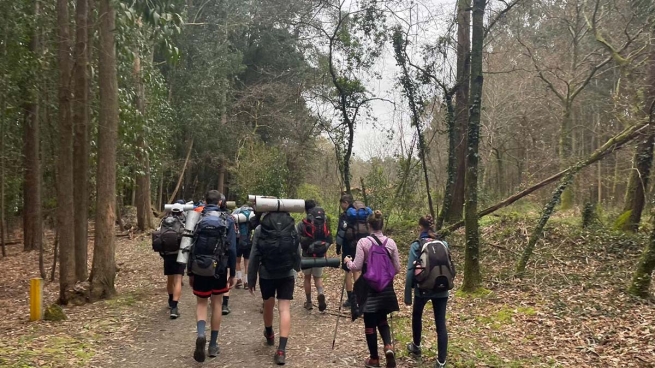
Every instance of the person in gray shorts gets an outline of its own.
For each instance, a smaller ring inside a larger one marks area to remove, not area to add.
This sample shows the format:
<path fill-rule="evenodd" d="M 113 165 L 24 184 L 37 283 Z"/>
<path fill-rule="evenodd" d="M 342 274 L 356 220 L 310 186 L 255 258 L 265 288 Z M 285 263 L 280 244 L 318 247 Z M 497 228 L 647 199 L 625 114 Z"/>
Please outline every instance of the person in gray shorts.
<path fill-rule="evenodd" d="M 300 237 L 303 258 L 321 258 L 326 256 L 327 251 L 333 240 L 329 228 L 329 222 L 324 210 L 316 205 L 315 200 L 305 200 L 305 206 L 306 218 L 296 225 L 296 230 Z M 309 310 L 313 309 L 311 294 L 311 280 L 313 277 L 318 295 L 317 299 L 319 311 L 324 311 L 327 307 L 325 297 L 322 277 L 323 271 L 322 266 L 303 270 L 304 276 L 304 287 L 306 295 L 305 309 Z"/>

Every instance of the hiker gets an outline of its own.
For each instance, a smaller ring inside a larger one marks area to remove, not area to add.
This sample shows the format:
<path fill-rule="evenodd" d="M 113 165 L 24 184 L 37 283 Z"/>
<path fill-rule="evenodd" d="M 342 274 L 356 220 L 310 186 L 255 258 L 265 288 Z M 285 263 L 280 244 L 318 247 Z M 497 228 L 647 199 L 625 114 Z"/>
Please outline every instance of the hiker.
<path fill-rule="evenodd" d="M 180 315 L 178 309 L 178 303 L 181 296 L 182 286 L 182 280 L 184 273 L 185 265 L 177 262 L 177 257 L 184 229 L 185 218 L 182 205 L 176 204 L 173 207 L 161 221 L 157 229 L 153 234 L 153 249 L 158 246 L 161 247 L 154 250 L 158 251 L 163 260 L 164 274 L 167 278 L 168 307 L 171 319 L 177 319 Z"/>
<path fill-rule="evenodd" d="M 222 310 L 221 312 L 223 316 L 228 315 L 232 312 L 229 307 L 230 291 L 230 290 L 223 294 L 222 303 Z M 227 215 L 231 215 L 230 211 L 227 207 L 227 202 L 225 196 L 221 193 L 220 200 L 220 206 L 219 204 L 220 211 L 226 213 Z M 238 231 L 238 227 L 235 220 L 233 221 L 234 233 L 235 231 L 236 250 L 238 253 L 238 240 L 239 236 Z M 225 276 L 229 283 L 230 274 L 226 274 Z"/>
<path fill-rule="evenodd" d="M 368 236 L 370 231 L 367 222 L 368 218 L 372 213 L 371 209 L 365 206 L 363 202 L 357 201 L 349 194 L 343 194 L 340 200 L 340 205 L 343 212 L 339 218 L 339 224 L 336 242 L 337 248 L 337 255 L 342 254 L 342 268 L 346 273 L 345 277 L 346 281 L 347 300 L 343 303 L 343 307 L 350 308 L 353 301 L 353 282 L 359 278 L 360 272 L 357 271 L 353 272 L 348 269 L 344 261 L 345 257 L 349 256 L 356 259 L 357 244 L 359 240 Z"/>
<path fill-rule="evenodd" d="M 300 237 L 300 242 L 302 250 L 302 257 L 307 258 L 324 258 L 333 240 L 329 228 L 329 222 L 323 208 L 317 206 L 315 200 L 305 200 L 305 207 L 306 218 L 297 224 L 296 230 Z M 323 271 L 323 267 L 316 267 L 303 270 L 304 278 L 304 288 L 306 296 L 306 300 L 303 307 L 307 310 L 312 310 L 313 306 L 311 298 L 311 281 L 313 277 L 317 293 L 318 309 L 322 312 L 326 310 L 327 306 L 325 297 L 322 277 Z"/>
<path fill-rule="evenodd" d="M 404 301 L 407 306 L 412 305 L 412 289 L 414 293 L 412 316 L 412 329 L 413 341 L 407 344 L 407 351 L 416 356 L 421 356 L 422 314 L 427 301 L 432 301 L 438 346 L 438 355 L 437 368 L 445 367 L 447 355 L 448 336 L 446 325 L 446 308 L 449 294 L 455 274 L 447 243 L 439 239 L 438 235 L 434 231 L 434 222 L 432 216 L 427 215 L 420 218 L 418 223 L 420 231 L 419 239 L 413 242 L 410 247 L 405 285 Z M 421 275 L 421 270 L 425 270 L 426 278 Z M 449 266 L 445 267 L 434 268 L 442 265 Z M 444 277 L 442 282 L 437 277 Z"/>
<path fill-rule="evenodd" d="M 236 288 L 239 289 L 242 287 L 248 290 L 247 274 L 252 241 L 252 235 L 253 229 L 251 220 L 254 214 L 253 208 L 245 204 L 233 212 L 233 216 L 237 219 L 239 237 L 237 239 L 237 263 L 236 267 L 237 277 L 237 281 Z M 241 265 L 243 260 L 243 269 L 246 274 L 246 281 L 244 284 L 242 277 L 243 275 Z"/>
<path fill-rule="evenodd" d="M 353 271 L 364 271 L 363 276 L 357 280 L 355 287 L 359 311 L 363 313 L 366 339 L 370 355 L 365 361 L 365 367 L 381 367 L 378 352 L 376 327 L 380 334 L 384 344 L 384 352 L 386 360 L 386 367 L 396 367 L 395 356 L 387 315 L 399 310 L 398 302 L 393 286 L 393 279 L 400 269 L 398 250 L 394 240 L 383 235 L 382 230 L 384 223 L 383 214 L 377 209 L 368 219 L 371 232 L 370 236 L 359 240 L 357 244 L 357 254 L 354 260 L 350 256 L 345 256 L 345 262 L 348 268 Z"/>
<path fill-rule="evenodd" d="M 286 358 L 286 348 L 291 326 L 291 320 L 290 307 L 295 285 L 295 277 L 300 270 L 301 252 L 299 240 L 294 221 L 288 212 L 269 212 L 261 215 L 261 220 L 254 220 L 260 223 L 254 231 L 248 271 L 248 285 L 250 293 L 254 295 L 255 285 L 259 276 L 260 289 L 263 301 L 264 336 L 268 345 L 273 346 L 275 342 L 275 336 L 272 325 L 276 296 L 278 301 L 279 319 L 279 343 L 274 358 L 274 362 L 279 365 L 284 365 Z"/>
<path fill-rule="evenodd" d="M 235 227 L 232 217 L 219 208 L 224 200 L 222 194 L 216 190 L 209 190 L 205 197 L 205 205 L 202 212 L 202 216 L 195 229 L 193 244 L 191 248 L 188 265 L 189 283 L 197 300 L 196 314 L 197 324 L 197 335 L 194 359 L 202 363 L 205 359 L 205 349 L 206 341 L 205 330 L 207 318 L 207 311 L 209 299 L 211 299 L 212 314 L 211 325 L 211 334 L 208 352 L 209 357 L 215 357 L 220 353 L 217 341 L 222 315 L 221 307 L 223 295 L 235 285 L 236 243 Z"/>

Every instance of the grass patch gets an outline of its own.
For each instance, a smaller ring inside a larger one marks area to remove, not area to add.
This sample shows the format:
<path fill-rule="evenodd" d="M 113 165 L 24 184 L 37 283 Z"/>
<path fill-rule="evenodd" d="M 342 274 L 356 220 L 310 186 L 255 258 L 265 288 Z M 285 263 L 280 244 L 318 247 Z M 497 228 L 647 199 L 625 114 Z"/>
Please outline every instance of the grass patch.
<path fill-rule="evenodd" d="M 467 292 L 460 289 L 459 289 L 455 292 L 455 296 L 462 298 L 473 299 L 480 299 L 485 298 L 494 293 L 490 290 L 481 287 L 472 292 Z"/>
<path fill-rule="evenodd" d="M 90 347 L 84 340 L 65 335 L 61 335 L 46 337 L 40 337 L 35 335 L 29 337 L 29 343 L 21 344 L 14 347 L 8 345 L 0 344 L 0 366 L 9 368 L 38 367 L 82 367 L 87 366 L 94 354 L 93 350 Z"/>

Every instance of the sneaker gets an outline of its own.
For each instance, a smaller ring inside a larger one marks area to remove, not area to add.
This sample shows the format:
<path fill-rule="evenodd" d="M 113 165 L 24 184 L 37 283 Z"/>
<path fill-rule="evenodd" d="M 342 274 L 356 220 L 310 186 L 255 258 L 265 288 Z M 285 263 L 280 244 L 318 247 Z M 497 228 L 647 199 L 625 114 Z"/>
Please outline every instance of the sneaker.
<path fill-rule="evenodd" d="M 417 357 L 420 357 L 421 355 L 421 350 L 420 346 L 415 345 L 413 342 L 411 342 L 407 344 L 407 351 L 411 354 Z"/>
<path fill-rule="evenodd" d="M 343 304 L 342 306 L 345 308 L 350 308 L 351 306 L 351 304 L 350 299 L 347 299 Z"/>
<path fill-rule="evenodd" d="M 384 350 L 385 351 L 386 365 L 387 368 L 395 368 L 396 366 L 395 354 L 393 350 L 393 346 L 391 345 L 385 345 Z"/>
<path fill-rule="evenodd" d="M 180 315 L 177 307 L 173 307 L 175 308 L 171 308 L 170 313 L 170 319 L 177 319 Z"/>
<path fill-rule="evenodd" d="M 220 350 L 218 346 L 219 345 L 210 345 L 208 349 L 208 353 L 209 357 L 213 357 L 211 358 L 218 356 Z"/>
<path fill-rule="evenodd" d="M 269 346 L 273 346 L 275 343 L 275 335 L 273 332 L 271 335 L 267 335 L 266 330 L 264 330 L 264 336 L 266 339 L 267 345 Z"/>
<path fill-rule="evenodd" d="M 286 355 L 285 351 L 281 350 L 278 350 L 275 355 L 274 358 L 274 362 L 278 365 L 285 365 Z"/>
<path fill-rule="evenodd" d="M 205 360 L 205 352 L 206 338 L 207 337 L 203 336 L 201 337 L 197 337 L 196 342 L 196 346 L 193 357 L 198 362 L 204 362 Z"/>
<path fill-rule="evenodd" d="M 307 310 L 312 310 L 313 308 L 312 302 L 310 301 L 306 301 L 304 304 L 304 308 Z"/>
<path fill-rule="evenodd" d="M 231 311 L 227 305 L 223 305 L 222 308 L 222 315 L 227 315 L 231 313 Z"/>
<path fill-rule="evenodd" d="M 437 360 L 436 363 L 435 368 L 444 368 L 446 367 L 446 363 L 445 361 L 442 363 Z"/>
<path fill-rule="evenodd" d="M 368 358 L 366 359 L 365 360 L 365 367 L 368 368 L 373 368 L 380 367 L 379 358 L 373 359 L 375 358 Z"/>
<path fill-rule="evenodd" d="M 327 306 L 325 299 L 325 295 L 321 294 L 319 294 L 318 297 L 318 310 L 322 312 L 326 310 Z"/>
<path fill-rule="evenodd" d="M 238 279 L 236 284 L 235 287 L 237 289 L 241 289 L 243 285 L 243 283 L 241 279 Z"/>
<path fill-rule="evenodd" d="M 248 290 L 249 289 L 248 284 L 247 282 L 244 282 L 243 285 L 244 290 Z"/>

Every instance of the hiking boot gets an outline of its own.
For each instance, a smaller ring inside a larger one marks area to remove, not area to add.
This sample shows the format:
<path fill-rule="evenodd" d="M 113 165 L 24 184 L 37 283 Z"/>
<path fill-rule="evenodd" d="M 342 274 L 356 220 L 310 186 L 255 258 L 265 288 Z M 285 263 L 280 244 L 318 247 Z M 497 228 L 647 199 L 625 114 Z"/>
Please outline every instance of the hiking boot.
<path fill-rule="evenodd" d="M 304 304 L 304 308 L 307 310 L 312 310 L 313 308 L 312 302 L 310 301 L 306 301 Z"/>
<path fill-rule="evenodd" d="M 275 355 L 274 358 L 274 362 L 278 365 L 285 365 L 286 355 L 285 351 L 281 350 L 278 350 Z"/>
<path fill-rule="evenodd" d="M 203 336 L 201 337 L 197 337 L 196 342 L 196 346 L 193 357 L 198 362 L 204 362 L 205 360 L 205 352 L 206 338 L 207 337 Z"/>
<path fill-rule="evenodd" d="M 266 332 L 266 330 L 264 330 L 264 335 L 266 339 L 267 345 L 269 346 L 273 346 L 275 343 L 275 334 L 273 333 L 270 335 L 269 336 Z"/>
<path fill-rule="evenodd" d="M 446 361 L 442 362 L 444 363 L 439 362 L 438 358 L 435 365 L 435 368 L 445 368 L 446 366 Z"/>
<path fill-rule="evenodd" d="M 243 283 L 241 279 L 238 279 L 236 284 L 235 287 L 237 289 L 241 289 L 243 285 Z"/>
<path fill-rule="evenodd" d="M 319 294 L 318 297 L 318 310 L 322 312 L 326 310 L 327 306 L 326 302 L 325 297 L 323 294 Z"/>
<path fill-rule="evenodd" d="M 391 345 L 385 345 L 384 350 L 385 351 L 386 365 L 387 368 L 395 368 L 396 366 L 395 354 L 393 350 L 393 346 Z"/>
<path fill-rule="evenodd" d="M 413 342 L 411 342 L 407 344 L 407 351 L 411 354 L 417 357 L 420 357 L 421 355 L 421 350 L 420 346 L 415 345 Z"/>
<path fill-rule="evenodd" d="M 365 359 L 365 367 L 368 368 L 375 368 L 380 367 L 380 365 L 379 358 L 373 359 L 375 358 L 369 358 Z"/>
<path fill-rule="evenodd" d="M 350 299 L 347 299 L 343 304 L 342 306 L 345 308 L 350 308 L 351 306 L 351 304 Z"/>
<path fill-rule="evenodd" d="M 213 357 L 211 358 L 218 356 L 220 350 L 218 346 L 219 345 L 210 345 L 208 349 L 208 353 L 209 357 Z"/>
<path fill-rule="evenodd" d="M 248 290 L 249 289 L 248 284 L 247 282 L 244 282 L 243 285 L 244 290 Z"/>
<path fill-rule="evenodd" d="M 231 313 L 231 311 L 227 305 L 222 305 L 222 315 L 227 315 Z"/>
<path fill-rule="evenodd" d="M 180 315 L 177 307 L 173 307 L 175 308 L 171 308 L 170 313 L 170 319 L 177 319 Z"/>

